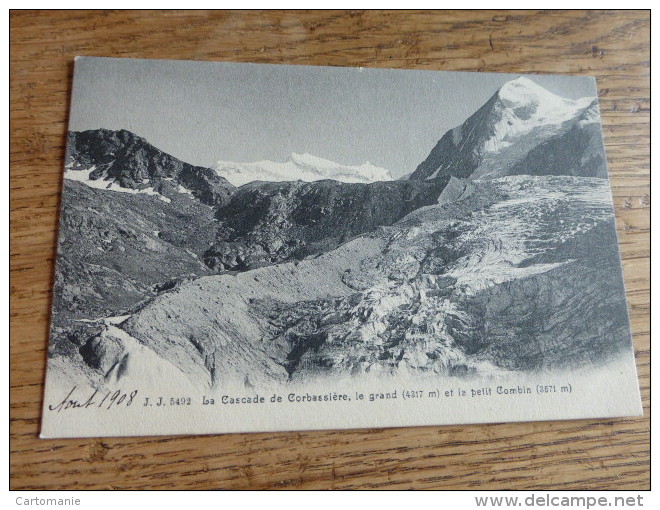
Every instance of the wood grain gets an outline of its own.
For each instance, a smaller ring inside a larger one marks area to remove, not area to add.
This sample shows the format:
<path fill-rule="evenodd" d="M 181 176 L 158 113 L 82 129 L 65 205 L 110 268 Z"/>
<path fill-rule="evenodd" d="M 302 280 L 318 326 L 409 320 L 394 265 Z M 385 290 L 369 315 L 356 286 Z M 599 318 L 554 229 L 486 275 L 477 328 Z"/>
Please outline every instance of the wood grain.
<path fill-rule="evenodd" d="M 10 335 L 10 486 L 15 489 L 62 488 L 303 488 L 646 489 L 650 487 L 650 395 L 650 12 L 622 12 L 488 12 L 273 11 L 255 12 L 11 11 L 10 18 Z M 602 116 L 645 416 L 640 418 L 442 427 L 209 436 L 48 440 L 38 439 L 59 200 L 73 56 L 81 55 L 477 71 L 559 73 L 592 75 L 598 78 Z"/>

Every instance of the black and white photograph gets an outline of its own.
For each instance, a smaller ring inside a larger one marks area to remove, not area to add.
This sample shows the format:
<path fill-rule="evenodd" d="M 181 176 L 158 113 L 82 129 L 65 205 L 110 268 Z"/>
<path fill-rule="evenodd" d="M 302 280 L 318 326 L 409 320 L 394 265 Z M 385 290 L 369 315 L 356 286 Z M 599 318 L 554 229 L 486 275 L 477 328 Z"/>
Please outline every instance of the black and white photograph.
<path fill-rule="evenodd" d="M 595 80 L 585 76 L 531 75 L 79 57 L 75 64 L 61 202 L 42 431 L 42 437 L 148 435 L 404 426 L 640 415 L 641 409 Z"/>

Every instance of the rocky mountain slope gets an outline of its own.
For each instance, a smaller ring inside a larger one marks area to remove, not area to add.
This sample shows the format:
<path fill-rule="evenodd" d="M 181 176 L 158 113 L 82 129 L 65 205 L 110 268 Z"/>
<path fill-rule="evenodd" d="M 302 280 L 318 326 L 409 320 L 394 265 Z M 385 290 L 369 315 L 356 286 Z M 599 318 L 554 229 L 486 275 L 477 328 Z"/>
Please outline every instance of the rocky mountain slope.
<path fill-rule="evenodd" d="M 474 114 L 461 125 L 446 133 L 408 179 L 415 180 L 428 180 L 447 175 L 463 178 L 495 178 L 515 174 L 538 175 L 570 175 L 590 177 L 607 177 L 607 173 L 599 119 L 597 98 L 584 98 L 574 101 L 556 96 L 528 79 L 522 77 L 505 84 Z"/>
<path fill-rule="evenodd" d="M 456 374 L 567 367 L 593 364 L 616 355 L 628 345 L 627 318 L 621 277 L 611 278 L 619 269 L 608 184 L 605 180 L 570 177 L 517 176 L 477 183 L 472 191 L 452 202 L 419 208 L 396 223 L 360 237 L 314 259 L 266 267 L 238 274 L 205 277 L 184 284 L 152 300 L 121 324 L 121 329 L 178 367 L 198 384 L 212 385 L 231 380 L 251 382 L 302 380 L 318 377 L 377 373 Z"/>
<path fill-rule="evenodd" d="M 188 164 L 158 149 L 142 138 L 126 130 L 115 131 L 102 129 L 79 132 L 69 132 L 65 165 L 69 179 L 81 181 L 92 187 L 122 192 L 146 192 L 146 194 L 158 194 L 168 200 L 172 194 L 182 189 L 189 192 L 205 204 L 216 206 L 225 205 L 234 190 L 234 186 L 210 169 Z"/>
<path fill-rule="evenodd" d="M 237 187 L 250 182 L 261 181 L 276 182 L 301 180 L 306 182 L 310 182 L 329 179 L 341 182 L 354 183 L 365 183 L 394 180 L 389 171 L 368 162 L 358 166 L 344 165 L 322 158 L 307 154 L 300 154 L 292 153 L 287 161 L 283 163 L 266 160 L 252 163 L 242 163 L 223 161 L 218 161 L 214 166 L 214 171 Z"/>
<path fill-rule="evenodd" d="M 220 225 L 216 242 L 205 252 L 204 261 L 215 270 L 243 270 L 294 259 L 298 260 L 326 252 L 362 233 L 369 232 L 382 225 L 390 225 L 417 208 L 436 203 L 448 179 L 438 179 L 432 182 L 394 181 L 365 184 L 345 183 L 329 180 L 313 182 L 252 183 L 239 188 L 226 206 L 219 209 L 216 215 Z"/>
<path fill-rule="evenodd" d="M 215 239 L 217 226 L 213 209 L 187 194 L 172 195 L 171 202 L 164 202 L 155 196 L 113 192 L 91 188 L 82 183 L 65 179 L 63 189 L 66 201 L 61 210 L 57 262 L 54 287 L 51 344 L 51 349 L 73 349 L 99 329 L 101 324 L 91 319 L 119 315 L 183 280 L 213 273 L 202 261 L 203 253 Z"/>

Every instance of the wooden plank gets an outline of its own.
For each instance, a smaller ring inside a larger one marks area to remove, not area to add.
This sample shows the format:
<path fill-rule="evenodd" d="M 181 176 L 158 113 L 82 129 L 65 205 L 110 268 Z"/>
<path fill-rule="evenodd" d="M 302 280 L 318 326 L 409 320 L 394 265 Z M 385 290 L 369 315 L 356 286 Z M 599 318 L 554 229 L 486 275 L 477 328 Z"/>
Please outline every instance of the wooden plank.
<path fill-rule="evenodd" d="M 15 489 L 98 488 L 324 488 L 643 489 L 650 488 L 650 277 L 650 13 L 645 11 L 477 11 L 394 12 L 382 11 L 191 11 L 12 11 L 10 15 L 10 281 L 11 383 L 10 406 L 10 486 Z M 597 76 L 606 144 L 645 415 L 641 418 L 441 427 L 212 436 L 44 440 L 38 438 L 58 211 L 73 60 L 78 55 L 476 71 L 580 74 Z"/>

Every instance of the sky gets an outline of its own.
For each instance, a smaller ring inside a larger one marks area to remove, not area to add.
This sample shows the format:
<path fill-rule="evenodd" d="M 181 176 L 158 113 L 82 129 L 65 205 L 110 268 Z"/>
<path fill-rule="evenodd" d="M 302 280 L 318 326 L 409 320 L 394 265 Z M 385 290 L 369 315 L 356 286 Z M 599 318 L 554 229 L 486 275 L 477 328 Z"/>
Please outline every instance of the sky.
<path fill-rule="evenodd" d="M 69 129 L 75 131 L 101 128 L 130 130 L 160 149 L 188 163 L 209 167 L 217 161 L 251 162 L 265 160 L 286 161 L 291 153 L 307 153 L 348 165 L 359 165 L 368 161 L 389 170 L 396 177 L 411 173 L 425 158 L 445 132 L 460 124 L 480 107 L 505 83 L 521 75 L 507 74 L 329 67 L 84 57 L 77 57 L 75 65 Z M 589 78 L 545 75 L 524 75 L 553 93 L 573 99 L 596 95 L 595 81 Z"/>

